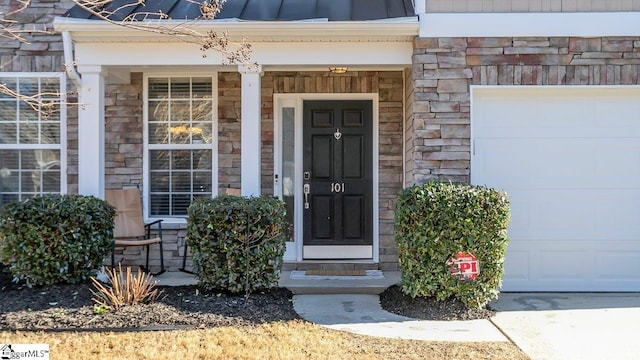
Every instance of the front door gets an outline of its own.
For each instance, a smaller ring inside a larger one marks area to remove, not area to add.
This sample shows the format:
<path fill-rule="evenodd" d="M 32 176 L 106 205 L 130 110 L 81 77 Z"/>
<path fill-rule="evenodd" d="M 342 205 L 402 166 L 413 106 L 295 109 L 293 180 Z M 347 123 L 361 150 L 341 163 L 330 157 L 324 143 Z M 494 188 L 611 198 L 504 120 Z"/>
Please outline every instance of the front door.
<path fill-rule="evenodd" d="M 304 101 L 303 112 L 303 237 L 303 259 L 371 259 L 373 255 L 373 229 L 372 131 L 373 125 L 372 100 L 341 100 L 339 101 Z"/>

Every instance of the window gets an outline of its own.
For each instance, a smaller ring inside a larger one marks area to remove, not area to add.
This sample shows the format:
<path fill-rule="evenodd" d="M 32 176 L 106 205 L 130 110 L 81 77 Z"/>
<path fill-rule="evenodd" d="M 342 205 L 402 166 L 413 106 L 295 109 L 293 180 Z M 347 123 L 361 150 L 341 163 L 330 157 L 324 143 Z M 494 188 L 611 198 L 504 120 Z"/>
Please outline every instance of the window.
<path fill-rule="evenodd" d="M 65 77 L 58 73 L 0 73 L 0 82 L 13 94 L 0 94 L 0 207 L 9 202 L 20 200 L 46 193 L 62 193 L 66 191 L 66 110 L 63 94 L 66 88 Z"/>
<path fill-rule="evenodd" d="M 281 189 L 279 189 L 286 206 L 288 226 L 287 237 L 287 242 L 293 242 L 295 238 L 294 229 L 294 215 L 295 193 L 294 189 L 296 181 L 295 176 L 295 107 L 283 107 L 281 115 L 282 119 L 281 122 L 281 158 L 282 168 L 278 169 L 282 175 L 282 182 Z"/>
<path fill-rule="evenodd" d="M 148 196 L 146 200 L 148 217 L 186 217 L 189 204 L 196 198 L 212 196 L 217 188 L 217 170 L 215 164 L 217 144 L 217 129 L 213 111 L 218 107 L 214 104 L 215 82 L 213 77 L 164 77 L 149 76 L 146 82 L 147 89 L 146 112 L 147 118 L 146 137 L 146 161 L 148 172 L 145 181 Z"/>

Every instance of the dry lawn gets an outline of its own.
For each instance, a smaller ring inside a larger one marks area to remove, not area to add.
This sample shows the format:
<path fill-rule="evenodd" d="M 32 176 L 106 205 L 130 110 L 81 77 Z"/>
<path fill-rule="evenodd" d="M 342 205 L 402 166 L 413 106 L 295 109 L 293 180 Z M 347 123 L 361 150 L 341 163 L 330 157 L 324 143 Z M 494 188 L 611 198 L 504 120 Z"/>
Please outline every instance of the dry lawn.
<path fill-rule="evenodd" d="M 248 359 L 475 359 L 529 359 L 526 355 L 511 343 L 476 343 L 430 342 L 376 338 L 329 330 L 307 322 L 297 321 L 272 323 L 251 327 L 224 327 L 199 330 L 178 331 L 104 333 L 80 332 L 0 332 L 0 343 L 49 343 L 52 359 Z"/>

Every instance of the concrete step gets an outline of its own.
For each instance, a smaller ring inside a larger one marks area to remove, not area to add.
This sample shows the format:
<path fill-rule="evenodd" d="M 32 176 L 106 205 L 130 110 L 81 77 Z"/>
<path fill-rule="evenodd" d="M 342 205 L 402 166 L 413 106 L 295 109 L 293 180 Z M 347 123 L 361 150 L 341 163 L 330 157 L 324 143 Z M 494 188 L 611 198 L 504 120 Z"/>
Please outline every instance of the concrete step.
<path fill-rule="evenodd" d="M 156 285 L 161 286 L 181 286 L 196 285 L 197 283 L 195 275 L 183 272 L 177 271 L 168 271 L 160 275 L 152 277 L 155 282 L 156 280 Z"/>
<path fill-rule="evenodd" d="M 381 293 L 390 286 L 394 285 L 400 281 L 400 271 L 382 271 L 382 278 L 377 277 L 357 276 L 311 276 L 307 278 L 296 276 L 292 277 L 292 271 L 282 271 L 279 282 L 279 287 L 286 287 L 296 295 L 321 294 L 370 294 L 377 295 Z"/>

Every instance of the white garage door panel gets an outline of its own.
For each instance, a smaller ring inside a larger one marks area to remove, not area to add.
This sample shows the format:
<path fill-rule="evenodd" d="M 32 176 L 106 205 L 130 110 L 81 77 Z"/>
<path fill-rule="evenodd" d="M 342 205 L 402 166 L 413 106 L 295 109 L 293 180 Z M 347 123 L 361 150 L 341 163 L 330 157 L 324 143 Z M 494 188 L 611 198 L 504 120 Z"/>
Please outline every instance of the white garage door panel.
<path fill-rule="evenodd" d="M 508 87 L 473 87 L 472 92 L 471 125 L 473 150 L 471 162 L 471 183 L 507 190 L 511 200 L 510 242 L 505 263 L 504 291 L 640 291 L 640 87 Z"/>
<path fill-rule="evenodd" d="M 484 178 L 497 186 L 507 185 L 526 189 L 541 188 L 637 188 L 640 175 L 640 143 L 635 139 L 558 139 L 552 138 L 518 139 L 491 138 L 475 140 L 474 170 L 486 174 Z M 615 180 L 610 175 L 615 173 Z"/>
<path fill-rule="evenodd" d="M 625 241 L 608 242 L 608 243 L 568 241 L 556 238 L 554 242 L 542 241 L 530 241 L 526 243 L 510 242 L 507 257 L 505 261 L 505 273 L 503 279 L 503 291 L 629 291 L 633 289 L 638 289 L 638 275 L 640 271 L 640 250 Z M 610 250 L 615 247 L 620 250 Z"/>
<path fill-rule="evenodd" d="M 593 115 L 596 127 L 616 128 L 623 127 L 629 130 L 636 130 L 632 133 L 637 134 L 638 128 L 637 124 L 638 120 L 638 114 L 640 114 L 640 103 L 638 100 L 637 90 L 632 90 L 624 92 L 619 90 L 610 90 L 610 94 L 592 97 Z"/>
<path fill-rule="evenodd" d="M 487 120 L 483 124 L 482 132 L 478 133 L 481 137 L 486 132 L 492 135 L 501 135 L 500 129 L 506 128 L 516 133 L 531 131 L 536 131 L 541 127 L 552 126 L 558 128 L 575 126 L 589 121 L 588 112 L 589 102 L 585 99 L 578 99 L 579 101 L 573 103 L 574 112 L 570 113 L 558 111 L 558 109 L 566 108 L 567 102 L 562 99 L 551 97 L 532 97 L 523 99 L 519 94 L 504 94 L 491 97 L 483 93 L 483 102 L 474 101 L 474 114 Z M 526 101 L 528 108 L 526 113 L 522 111 L 522 101 Z"/>
<path fill-rule="evenodd" d="M 473 117 L 483 119 L 482 126 L 473 130 L 476 138 L 492 138 L 505 136 L 512 137 L 574 137 L 578 138 L 591 137 L 640 137 L 640 129 L 637 125 L 640 108 L 637 89 L 600 89 L 596 92 L 588 89 L 544 89 L 549 95 L 541 94 L 539 89 L 517 89 L 495 91 L 486 89 L 475 91 L 473 101 Z M 478 125 L 473 121 L 471 126 Z"/>
<path fill-rule="evenodd" d="M 637 281 L 637 275 L 640 271 L 640 252 L 632 250 L 629 251 L 629 253 L 617 251 L 612 251 L 608 249 L 604 249 L 597 253 L 594 275 L 598 281 L 614 281 L 618 280 L 625 281 Z M 615 266 L 611 266 L 611 264 L 618 264 Z"/>
<path fill-rule="evenodd" d="M 507 190 L 511 201 L 511 220 L 509 228 L 509 236 L 512 241 L 526 241 L 529 237 L 541 240 L 554 239 L 561 235 L 563 239 L 572 240 L 597 240 L 602 241 L 617 240 L 640 241 L 640 222 L 638 218 L 640 211 L 640 191 L 610 190 L 582 190 L 578 189 L 564 190 L 515 190 Z"/>

